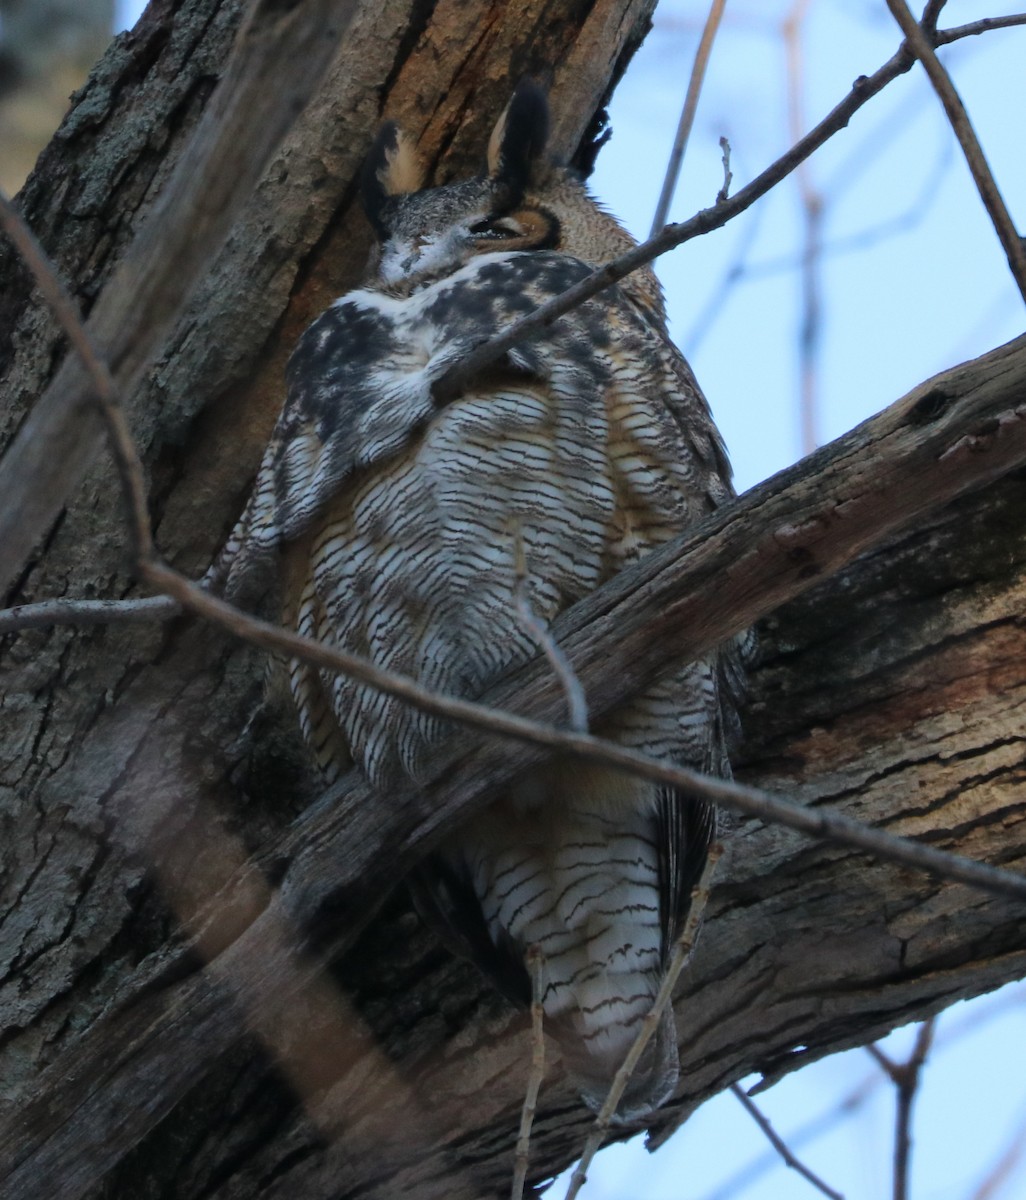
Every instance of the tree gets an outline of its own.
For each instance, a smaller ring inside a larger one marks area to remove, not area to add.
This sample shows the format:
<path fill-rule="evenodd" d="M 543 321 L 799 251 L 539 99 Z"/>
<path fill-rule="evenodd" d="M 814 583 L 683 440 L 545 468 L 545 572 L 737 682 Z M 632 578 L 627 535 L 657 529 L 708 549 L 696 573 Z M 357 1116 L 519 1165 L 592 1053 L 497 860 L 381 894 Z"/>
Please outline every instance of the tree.
<path fill-rule="evenodd" d="M 27 630 L 5 645 L 3 938 L 6 1108 L 1 1144 L 9 1195 L 484 1195 L 505 1191 L 528 1059 L 525 1023 L 431 941 L 392 885 L 427 844 L 436 802 L 467 805 L 487 771 L 509 771 L 529 751 L 460 734 L 442 777 L 424 796 L 398 796 L 386 811 L 353 781 L 320 797 L 287 718 L 262 699 L 260 655 L 203 624 L 181 621 Z M 749 604 L 769 608 L 819 569 L 824 580 L 764 621 L 740 768 L 742 778 L 998 864 L 1023 857 L 1022 772 L 1022 469 L 931 512 L 930 453 L 903 497 L 901 473 L 882 471 L 863 492 L 925 516 L 869 551 L 838 575 L 824 577 L 859 545 L 832 559 L 831 482 L 854 460 L 889 465 L 873 440 L 911 431 L 910 451 L 972 396 L 1013 415 L 1005 425 L 968 420 L 954 468 L 967 478 L 1001 432 L 1000 473 L 1026 457 L 1015 421 L 1026 347 L 1017 342 L 920 391 L 899 413 L 810 460 L 748 502 L 743 520 L 704 544 L 727 555 L 749 545 L 754 574 L 774 542 L 782 568 Z M 468 169 L 517 75 L 551 75 L 557 152 L 586 155 L 597 110 L 644 29 L 652 5 L 609 0 L 587 8 L 557 0 L 518 5 L 386 3 L 358 14 L 324 83 L 287 137 L 129 407 L 148 476 L 151 518 L 164 558 L 194 577 L 205 570 L 239 509 L 280 402 L 281 369 L 300 329 L 359 274 L 370 236 L 353 206 L 352 178 L 383 109 L 417 133 L 442 178 Z M 1022 906 L 750 821 L 736 831 L 679 1006 L 685 1091 L 653 1126 L 657 1133 L 732 1080 L 758 1069 L 768 1078 L 1024 973 Z M 198 126 L 242 13 L 232 0 L 158 5 L 106 55 L 21 196 L 22 208 L 83 305 L 92 308 Z M 124 596 L 133 586 L 118 488 L 108 460 L 99 458 L 21 572 L 9 601 Z M 662 568 L 678 571 L 665 555 L 574 616 L 562 632 L 597 706 L 685 642 L 695 606 L 639 603 Z M 8 249 L 2 291 L 4 438 L 10 437 L 61 361 L 61 334 Z M 551 1070 L 531 1168 L 540 1178 L 578 1152 L 588 1118 Z M 542 667 L 507 684 L 532 713 L 559 712 L 560 696 Z M 602 630 L 626 596 L 639 621 Z M 263 3 L 266 21 L 288 20 L 290 7 Z"/>

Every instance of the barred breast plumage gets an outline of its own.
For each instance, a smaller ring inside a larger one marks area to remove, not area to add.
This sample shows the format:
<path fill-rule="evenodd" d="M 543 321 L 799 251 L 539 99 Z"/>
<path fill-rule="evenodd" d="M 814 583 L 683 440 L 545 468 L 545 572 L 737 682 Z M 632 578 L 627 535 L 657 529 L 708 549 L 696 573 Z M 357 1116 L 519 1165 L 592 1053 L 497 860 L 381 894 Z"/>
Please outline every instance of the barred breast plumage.
<path fill-rule="evenodd" d="M 247 507 L 221 559 L 228 591 L 237 590 L 259 564 L 282 560 L 286 619 L 302 632 L 454 695 L 475 696 L 504 670 L 538 650 L 518 618 L 514 598 L 519 569 L 532 611 L 546 623 L 639 555 L 691 525 L 730 494 L 726 462 L 704 400 L 685 362 L 666 338 L 657 286 L 650 273 L 601 295 L 511 351 L 444 406 L 436 406 L 430 388 L 469 347 L 583 278 L 608 245 L 627 238 L 573 179 L 542 160 L 547 109 L 536 87 L 521 84 L 492 137 L 487 176 L 424 190 L 415 156 L 395 126 L 384 127 L 369 157 L 364 202 L 381 244 L 367 285 L 339 299 L 304 335 L 288 367 L 288 398 Z M 683 919 L 712 834 L 713 815 L 705 804 L 614 772 L 557 759 L 521 778 L 425 862 L 413 884 L 421 908 L 452 945 L 475 959 L 511 999 L 530 999 L 524 956 L 533 944 L 543 953 L 545 1020 L 587 1102 L 599 1105 L 656 993 L 670 942 Z M 440 730 L 436 720 L 361 684 L 294 662 L 289 679 L 304 733 L 329 779 L 355 761 L 383 791 L 400 774 L 417 780 Z M 730 652 L 674 668 L 602 723 L 598 733 L 710 771 L 726 773 L 725 730 L 733 711 L 724 680 L 735 662 Z M 620 1108 L 621 1118 L 644 1114 L 673 1091 L 678 1059 L 672 1016 L 667 1015 Z"/>

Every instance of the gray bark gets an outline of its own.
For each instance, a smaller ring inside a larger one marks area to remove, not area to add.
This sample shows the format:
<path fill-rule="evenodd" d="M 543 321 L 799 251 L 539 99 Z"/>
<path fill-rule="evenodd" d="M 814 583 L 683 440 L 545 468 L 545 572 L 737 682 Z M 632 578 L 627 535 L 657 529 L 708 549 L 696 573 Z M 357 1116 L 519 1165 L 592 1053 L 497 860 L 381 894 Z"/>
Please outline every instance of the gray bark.
<path fill-rule="evenodd" d="M 187 621 L 168 626 L 32 631 L 4 641 L 0 701 L 4 862 L 0 891 L 0 1172 L 8 1196 L 486 1196 L 506 1190 L 528 1057 L 525 1026 L 466 965 L 451 961 L 412 916 L 392 872 L 349 890 L 331 889 L 332 862 L 323 863 L 322 893 L 337 907 L 291 905 L 316 919 L 304 931 L 253 920 L 289 867 L 290 825 L 318 795 L 289 720 L 263 699 L 260 656 Z M 331 76 L 294 129 L 131 409 L 148 472 L 157 539 L 168 560 L 195 575 L 205 568 L 238 511 L 279 405 L 282 364 L 303 325 L 359 275 L 370 234 L 353 208 L 353 176 L 382 110 L 410 126 L 443 178 L 471 166 L 513 78 L 552 71 L 557 150 L 575 152 L 609 81 L 645 25 L 647 4 L 440 2 L 369 5 Z M 739 770 L 743 778 L 994 863 L 1017 864 L 1026 853 L 1023 799 L 1025 480 L 1020 472 L 940 510 L 777 612 L 764 624 Z M 654 1122 L 656 1133 L 739 1076 L 758 1070 L 769 1078 L 1026 973 L 1026 919 L 1020 907 L 746 821 L 732 835 L 699 950 L 677 1002 L 684 1070 L 680 1098 Z M 95 73 L 21 198 L 27 215 L 87 308 L 147 212 L 205 104 L 239 18 L 235 2 L 154 3 L 135 34 L 121 38 Z M 99 461 L 23 575 L 11 603 L 59 595 L 114 596 L 128 591 L 122 515 L 111 467 Z M 0 250 L 0 432 L 6 442 L 60 361 L 61 340 L 7 253 Z M 553 1066 L 548 1075 L 532 1154 L 536 1178 L 567 1163 L 579 1149 L 587 1119 Z M 337 926 L 356 930 L 380 903 L 385 906 L 340 958 Z M 240 870 L 248 852 L 264 850 L 260 872 Z M 231 882 L 231 903 L 209 908 L 209 898 Z"/>

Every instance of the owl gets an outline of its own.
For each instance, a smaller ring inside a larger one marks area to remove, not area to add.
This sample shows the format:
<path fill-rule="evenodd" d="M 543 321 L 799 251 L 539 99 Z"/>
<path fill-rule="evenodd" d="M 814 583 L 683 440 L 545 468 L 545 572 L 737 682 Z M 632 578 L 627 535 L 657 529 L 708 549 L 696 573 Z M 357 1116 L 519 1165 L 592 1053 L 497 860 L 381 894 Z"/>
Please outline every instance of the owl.
<path fill-rule="evenodd" d="M 474 698 L 501 674 L 539 651 L 518 612 L 516 589 L 545 624 L 643 554 L 692 526 L 731 495 L 727 457 L 688 364 L 667 338 L 659 286 L 645 268 L 520 343 L 441 403 L 431 389 L 472 347 L 571 286 L 634 242 L 572 174 L 546 160 L 547 100 L 535 84 L 517 87 L 489 140 L 485 171 L 475 178 L 428 188 L 413 145 L 394 124 L 381 128 L 364 169 L 362 202 L 378 240 L 364 285 L 338 299 L 302 336 L 287 368 L 288 396 L 243 514 L 218 567 L 230 596 L 260 567 L 275 566 L 289 627 L 450 695 Z M 585 1102 L 597 1109 L 651 1006 L 713 835 L 715 814 L 706 802 L 607 768 L 557 756 L 517 778 L 422 864 L 411 884 L 420 909 L 451 946 L 472 959 L 511 1001 L 531 1002 L 525 955 L 537 947 L 545 1027 Z M 444 724 L 354 680 L 293 661 L 288 682 L 304 735 L 329 781 L 356 764 L 386 799 L 396 779 L 419 780 Z M 692 663 L 675 663 L 668 644 L 666 673 L 598 724 L 595 732 L 620 743 L 716 774 L 728 774 L 727 741 L 734 721 L 736 656 L 729 648 Z M 667 1011 L 620 1104 L 621 1121 L 643 1116 L 673 1093 L 679 1062 L 672 1011 Z"/>

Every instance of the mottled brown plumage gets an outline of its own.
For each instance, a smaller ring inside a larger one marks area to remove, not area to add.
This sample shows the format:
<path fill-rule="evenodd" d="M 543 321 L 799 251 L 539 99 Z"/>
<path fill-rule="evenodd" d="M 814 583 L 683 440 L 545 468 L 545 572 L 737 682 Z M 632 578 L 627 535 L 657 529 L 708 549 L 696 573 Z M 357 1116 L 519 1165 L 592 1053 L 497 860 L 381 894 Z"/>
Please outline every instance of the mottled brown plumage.
<path fill-rule="evenodd" d="M 288 397 L 245 511 L 218 568 L 230 594 L 272 563 L 285 581 L 285 619 L 300 632 L 357 653 L 446 693 L 474 697 L 505 670 L 538 650 L 518 619 L 514 599 L 518 560 L 532 611 L 546 623 L 637 557 L 695 523 L 730 495 L 728 466 L 705 402 L 685 361 L 666 337 L 661 297 L 652 272 L 640 271 L 515 348 L 446 406 L 435 405 L 430 387 L 470 347 L 583 278 L 593 265 L 633 244 L 575 178 L 543 160 L 547 108 L 536 87 L 521 84 L 491 139 L 485 176 L 425 190 L 416 157 L 394 125 L 380 131 L 363 182 L 365 205 L 381 242 L 366 285 L 339 300 L 304 333 L 288 368 Z M 523 776 L 430 857 L 413 882 L 422 909 L 453 946 L 472 957 L 514 1001 L 529 999 L 524 954 L 533 943 L 543 951 L 545 1020 L 588 1104 L 599 1105 L 650 1004 L 712 835 L 713 814 L 705 804 L 605 769 L 557 759 Z M 416 780 L 441 729 L 437 720 L 352 680 L 293 663 L 289 681 L 304 733 L 329 779 L 356 762 L 387 798 L 390 782 L 403 775 Z M 732 722 L 733 651 L 677 666 L 601 723 L 597 733 L 713 773 L 727 773 L 726 729 Z M 643 1115 L 671 1093 L 679 1069 L 672 1015 L 667 1014 L 620 1107 L 621 1117 Z"/>

